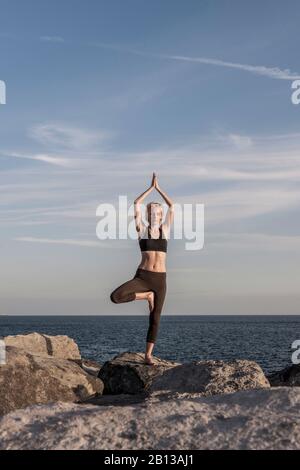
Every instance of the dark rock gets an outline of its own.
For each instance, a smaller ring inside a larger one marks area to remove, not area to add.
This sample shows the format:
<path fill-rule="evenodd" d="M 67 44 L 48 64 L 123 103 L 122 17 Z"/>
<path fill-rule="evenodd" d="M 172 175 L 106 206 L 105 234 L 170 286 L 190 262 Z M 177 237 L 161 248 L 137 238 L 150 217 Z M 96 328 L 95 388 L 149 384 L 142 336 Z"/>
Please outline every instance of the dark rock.
<path fill-rule="evenodd" d="M 150 366 L 144 363 L 144 353 L 125 352 L 116 356 L 111 360 L 104 363 L 98 375 L 98 377 L 104 382 L 104 394 L 137 394 L 147 390 L 154 378 L 160 375 L 167 370 L 178 365 L 179 363 L 168 361 L 153 357 L 154 365 Z"/>
<path fill-rule="evenodd" d="M 300 386 L 300 365 L 296 365 L 287 366 L 287 367 L 279 371 L 274 372 L 268 375 L 267 377 L 272 387 L 273 386 Z"/>

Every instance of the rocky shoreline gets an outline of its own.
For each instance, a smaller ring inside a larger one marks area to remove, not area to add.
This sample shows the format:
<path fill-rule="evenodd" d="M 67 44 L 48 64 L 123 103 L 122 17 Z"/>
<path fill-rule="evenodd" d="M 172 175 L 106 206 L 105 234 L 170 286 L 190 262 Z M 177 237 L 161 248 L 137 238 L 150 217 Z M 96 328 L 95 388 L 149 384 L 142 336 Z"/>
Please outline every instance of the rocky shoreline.
<path fill-rule="evenodd" d="M 6 364 L 0 366 L 0 449 L 188 449 L 300 449 L 300 367 L 293 365 L 267 376 L 256 362 L 244 360 L 226 361 L 194 361 L 186 363 L 179 363 L 155 357 L 155 366 L 143 365 L 144 354 L 140 352 L 125 352 L 102 364 L 82 358 L 77 344 L 66 336 L 52 336 L 33 333 L 3 338 L 6 345 Z"/>

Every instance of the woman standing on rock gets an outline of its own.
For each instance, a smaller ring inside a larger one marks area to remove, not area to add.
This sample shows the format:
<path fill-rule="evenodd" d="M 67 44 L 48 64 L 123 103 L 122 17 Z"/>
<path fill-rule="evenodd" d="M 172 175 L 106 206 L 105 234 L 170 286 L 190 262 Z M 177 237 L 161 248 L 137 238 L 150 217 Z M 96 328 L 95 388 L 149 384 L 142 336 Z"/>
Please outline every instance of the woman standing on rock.
<path fill-rule="evenodd" d="M 167 242 L 174 217 L 174 206 L 172 200 L 160 189 L 155 173 L 153 173 L 151 186 L 134 201 L 134 212 L 136 229 L 138 233 L 139 244 L 142 256 L 140 263 L 133 278 L 116 288 L 110 295 L 112 302 L 117 303 L 122 303 L 137 300 L 147 300 L 149 305 L 149 324 L 146 341 L 145 364 L 154 365 L 151 355 L 157 336 L 160 318 L 166 294 L 166 264 Z M 157 202 L 151 202 L 147 204 L 146 219 L 147 217 L 148 226 L 143 223 L 140 204 L 144 199 L 154 189 L 156 189 L 169 206 L 164 224 L 162 223 L 163 215 L 163 209 L 161 204 Z"/>

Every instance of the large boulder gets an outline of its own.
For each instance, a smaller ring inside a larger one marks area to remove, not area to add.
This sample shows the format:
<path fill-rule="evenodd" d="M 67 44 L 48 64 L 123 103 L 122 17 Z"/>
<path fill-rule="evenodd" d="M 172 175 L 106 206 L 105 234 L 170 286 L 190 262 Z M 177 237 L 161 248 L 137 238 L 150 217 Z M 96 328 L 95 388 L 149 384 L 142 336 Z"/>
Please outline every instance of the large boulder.
<path fill-rule="evenodd" d="M 104 363 L 100 370 L 98 377 L 104 382 L 104 394 L 136 394 L 141 393 L 148 389 L 153 379 L 161 374 L 165 371 L 178 365 L 176 362 L 163 360 L 159 358 L 153 357 L 154 365 L 148 365 L 144 363 L 144 353 L 134 352 L 125 352 L 116 356 L 111 360 Z"/>
<path fill-rule="evenodd" d="M 20 348 L 31 354 L 35 354 L 65 359 L 81 359 L 79 348 L 73 339 L 63 335 L 52 336 L 35 332 L 28 334 L 22 335 L 8 336 L 4 338 L 4 341 L 7 346 L 12 346 Z"/>
<path fill-rule="evenodd" d="M 149 392 L 154 396 L 166 394 L 177 394 L 178 396 L 184 394 L 199 394 L 203 396 L 207 396 L 234 392 L 242 390 L 264 388 L 269 388 L 270 385 L 261 368 L 256 362 L 247 360 L 235 360 L 231 362 L 226 362 L 219 360 L 209 360 L 205 361 L 196 361 L 179 365 L 163 372 L 160 376 L 155 378 L 149 388 Z"/>
<path fill-rule="evenodd" d="M 269 381 L 272 386 L 300 386 L 300 365 L 294 365 L 288 366 L 285 368 L 279 371 L 271 373 L 267 377 Z"/>
<path fill-rule="evenodd" d="M 0 366 L 0 415 L 29 405 L 40 404 L 57 401 L 70 402 L 76 402 L 84 400 L 89 397 L 103 392 L 103 384 L 101 380 L 87 373 L 77 364 L 74 361 L 52 357 L 44 355 L 31 354 L 24 350 L 13 346 L 7 346 L 6 351 L 6 364 Z"/>
<path fill-rule="evenodd" d="M 33 407 L 11 413 L 0 419 L 0 449 L 35 450 L 41 449 L 52 450 L 86 450 L 90 449 L 121 450 L 135 450 L 139 449 L 156 450 L 167 449 L 172 450 L 211 449 L 256 450 L 285 450 L 300 449 L 300 421 L 299 417 L 300 395 L 300 388 L 279 387 L 272 389 L 248 390 L 235 393 L 185 399 L 172 399 L 160 401 L 153 406 L 148 404 L 132 404 L 128 406 L 98 406 L 61 403 Z"/>

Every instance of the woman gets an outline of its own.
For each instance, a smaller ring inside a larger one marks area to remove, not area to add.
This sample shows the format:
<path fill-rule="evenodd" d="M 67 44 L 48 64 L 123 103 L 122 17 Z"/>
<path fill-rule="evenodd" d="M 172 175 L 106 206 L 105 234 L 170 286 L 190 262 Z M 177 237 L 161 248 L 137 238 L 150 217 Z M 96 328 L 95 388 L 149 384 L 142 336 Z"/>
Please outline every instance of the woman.
<path fill-rule="evenodd" d="M 135 300 L 147 300 L 149 307 L 149 324 L 146 341 L 145 363 L 153 366 L 152 353 L 157 336 L 161 313 L 166 295 L 166 264 L 167 242 L 174 216 L 174 206 L 172 200 L 160 189 L 155 173 L 153 173 L 151 186 L 134 201 L 134 210 L 135 222 L 142 258 L 134 277 L 121 285 L 112 292 L 110 296 L 112 302 L 117 303 L 129 302 Z M 143 223 L 140 204 L 144 199 L 153 189 L 157 189 L 168 205 L 168 209 L 165 222 L 162 224 L 163 214 L 163 209 L 161 204 L 157 202 L 151 202 L 147 204 L 147 218 L 148 226 Z"/>

